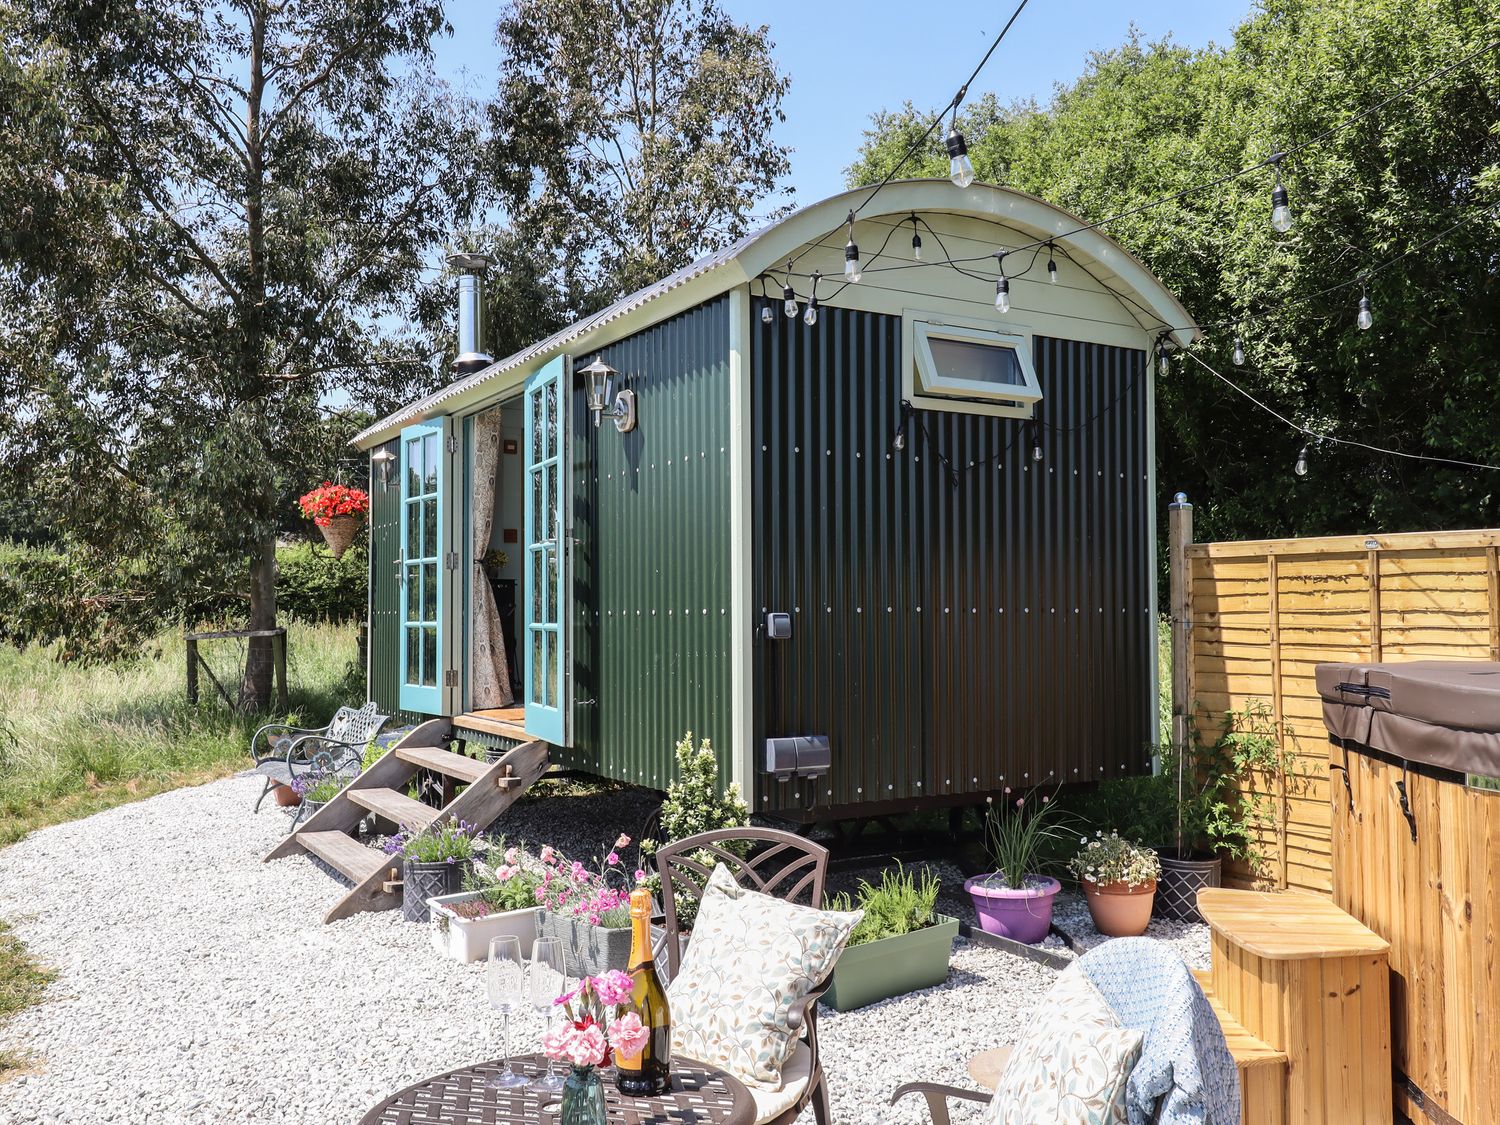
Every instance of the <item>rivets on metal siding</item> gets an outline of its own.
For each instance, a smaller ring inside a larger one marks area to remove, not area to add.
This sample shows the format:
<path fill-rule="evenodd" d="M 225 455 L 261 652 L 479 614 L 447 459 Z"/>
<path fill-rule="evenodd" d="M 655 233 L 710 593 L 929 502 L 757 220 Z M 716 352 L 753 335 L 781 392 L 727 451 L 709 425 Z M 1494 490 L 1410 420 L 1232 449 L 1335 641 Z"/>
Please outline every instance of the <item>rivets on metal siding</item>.
<path fill-rule="evenodd" d="M 971 779 L 973 784 L 978 784 L 978 779 L 979 778 L 975 777 Z"/>
<path fill-rule="evenodd" d="M 887 787 L 888 791 L 894 790 L 893 789 L 893 784 L 888 783 Z"/>
<path fill-rule="evenodd" d="M 831 456 L 832 450 L 828 449 L 824 451 L 826 456 Z"/>
<path fill-rule="evenodd" d="M 1055 607 L 1051 607 L 1049 610 L 1049 613 L 1055 614 Z"/>
<path fill-rule="evenodd" d="M 827 606 L 826 608 L 825 606 L 825 613 L 830 613 L 833 611 L 832 610 L 831 606 Z"/>
<path fill-rule="evenodd" d="M 1023 613 L 1025 613 L 1029 614 L 1029 607 L 1023 607 Z"/>
<path fill-rule="evenodd" d="M 654 617 L 657 613 L 657 610 L 652 608 L 651 613 Z"/>
<path fill-rule="evenodd" d="M 893 607 L 892 607 L 888 605 L 887 608 L 887 613 L 889 613 L 893 612 Z"/>
<path fill-rule="evenodd" d="M 922 786 L 922 782 L 920 780 L 916 782 L 916 786 L 919 788 L 923 787 Z"/>
<path fill-rule="evenodd" d="M 800 613 L 800 606 L 794 606 L 794 613 Z"/>
<path fill-rule="evenodd" d="M 862 459 L 862 452 L 857 452 L 856 455 L 856 459 Z"/>
<path fill-rule="evenodd" d="M 884 455 L 886 460 L 892 460 L 892 454 L 888 452 Z"/>
<path fill-rule="evenodd" d="M 858 614 L 862 613 L 862 607 L 856 607 L 856 613 Z"/>
<path fill-rule="evenodd" d="M 944 613 L 947 614 L 951 612 L 950 608 L 948 607 L 944 607 Z"/>
<path fill-rule="evenodd" d="M 795 446 L 794 449 L 794 453 L 800 453 L 800 446 Z"/>
<path fill-rule="evenodd" d="M 944 784 L 946 785 L 944 786 L 951 786 L 952 782 L 951 779 L 947 779 Z"/>
<path fill-rule="evenodd" d="M 920 614 L 922 611 L 922 607 L 918 606 L 916 608 L 916 612 Z"/>
<path fill-rule="evenodd" d="M 764 443 L 761 448 L 763 452 L 764 452 L 768 451 L 768 447 Z"/>
<path fill-rule="evenodd" d="M 863 793 L 862 787 L 857 787 L 856 790 L 856 794 L 859 795 Z"/>
<path fill-rule="evenodd" d="M 1029 772 L 1023 772 L 1023 780 L 1029 778 Z"/>
<path fill-rule="evenodd" d="M 977 607 L 971 607 L 971 614 L 977 614 Z"/>

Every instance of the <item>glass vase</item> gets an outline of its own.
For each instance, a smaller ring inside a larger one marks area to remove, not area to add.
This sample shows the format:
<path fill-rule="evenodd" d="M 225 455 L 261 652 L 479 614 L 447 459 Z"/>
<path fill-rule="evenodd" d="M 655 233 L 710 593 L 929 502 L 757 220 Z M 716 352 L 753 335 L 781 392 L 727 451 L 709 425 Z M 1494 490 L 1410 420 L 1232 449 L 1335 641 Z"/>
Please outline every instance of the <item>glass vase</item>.
<path fill-rule="evenodd" d="M 561 1098 L 559 1125 L 606 1125 L 606 1110 L 604 1088 L 596 1068 L 573 1066 L 564 1083 Z"/>

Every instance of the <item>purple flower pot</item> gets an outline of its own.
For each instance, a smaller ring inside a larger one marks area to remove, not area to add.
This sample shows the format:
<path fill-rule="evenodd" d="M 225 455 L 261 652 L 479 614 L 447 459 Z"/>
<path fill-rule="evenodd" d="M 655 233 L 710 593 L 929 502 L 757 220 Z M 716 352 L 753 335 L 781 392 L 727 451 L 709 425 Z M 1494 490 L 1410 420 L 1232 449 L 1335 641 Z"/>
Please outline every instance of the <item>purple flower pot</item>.
<path fill-rule="evenodd" d="M 1058 880 L 1048 877 L 1027 877 L 1036 881 L 1037 885 L 1015 890 L 1005 886 L 997 874 L 970 877 L 964 885 L 974 904 L 982 931 L 1029 944 L 1036 944 L 1047 936 L 1052 921 L 1054 899 L 1061 889 Z"/>

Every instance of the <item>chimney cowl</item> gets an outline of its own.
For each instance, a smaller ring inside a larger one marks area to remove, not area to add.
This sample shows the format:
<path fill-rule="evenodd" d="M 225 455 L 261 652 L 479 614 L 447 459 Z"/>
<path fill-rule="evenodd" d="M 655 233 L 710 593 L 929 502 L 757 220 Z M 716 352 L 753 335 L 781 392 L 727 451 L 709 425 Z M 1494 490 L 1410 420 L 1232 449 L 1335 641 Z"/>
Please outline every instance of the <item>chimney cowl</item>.
<path fill-rule="evenodd" d="M 461 376 L 480 370 L 492 363 L 492 359 L 481 347 L 483 332 L 483 271 L 494 262 L 489 256 L 475 253 L 454 253 L 447 260 L 449 265 L 459 271 L 458 284 L 458 353 L 452 365 L 454 373 Z"/>

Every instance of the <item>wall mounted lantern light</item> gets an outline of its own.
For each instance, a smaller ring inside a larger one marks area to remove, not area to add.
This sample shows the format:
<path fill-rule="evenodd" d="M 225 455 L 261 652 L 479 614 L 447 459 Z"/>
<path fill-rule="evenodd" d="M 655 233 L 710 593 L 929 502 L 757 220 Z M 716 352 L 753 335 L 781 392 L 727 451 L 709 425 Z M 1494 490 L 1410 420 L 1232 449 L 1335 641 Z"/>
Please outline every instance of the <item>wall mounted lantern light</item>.
<path fill-rule="evenodd" d="M 602 417 L 607 415 L 613 420 L 617 430 L 622 433 L 632 431 L 636 425 L 636 397 L 633 391 L 626 389 L 613 392 L 613 379 L 619 372 L 596 357 L 594 361 L 578 372 L 587 379 L 587 406 L 593 414 L 596 428 L 600 425 Z"/>
<path fill-rule="evenodd" d="M 389 488 L 392 465 L 396 459 L 396 455 L 389 450 L 381 447 L 371 455 L 371 461 L 376 466 L 382 490 Z"/>

